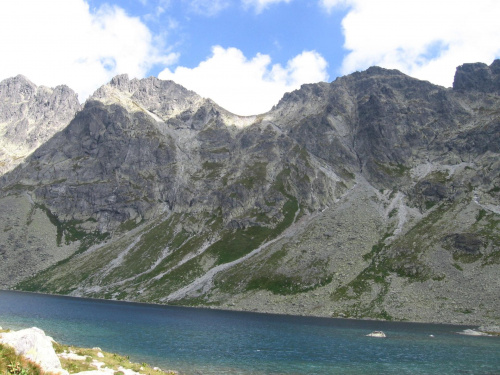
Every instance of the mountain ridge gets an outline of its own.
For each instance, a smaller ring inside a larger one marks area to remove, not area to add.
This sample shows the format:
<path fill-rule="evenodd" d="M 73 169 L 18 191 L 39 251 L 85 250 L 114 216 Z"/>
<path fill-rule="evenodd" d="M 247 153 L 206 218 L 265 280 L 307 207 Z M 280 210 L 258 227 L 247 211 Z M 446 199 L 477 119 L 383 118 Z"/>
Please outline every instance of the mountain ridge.
<path fill-rule="evenodd" d="M 60 85 L 52 89 L 44 86 L 37 86 L 21 75 L 0 82 L 0 174 L 7 172 L 19 164 L 23 159 L 57 132 L 62 129 L 81 108 L 75 92 L 65 85 Z"/>
<path fill-rule="evenodd" d="M 457 69 L 455 88 L 448 89 L 407 76 L 397 71 L 374 67 L 326 83 L 308 84 L 286 95 L 269 113 L 241 118 L 173 82 L 151 78 L 140 80 L 119 76 L 96 91 L 70 123 L 0 181 L 2 217 L 6 225 L 0 237 L 4 287 L 81 296 L 308 315 L 463 323 L 498 323 L 499 300 L 494 295 L 500 283 L 498 264 L 500 260 L 499 148 L 500 120 L 496 61 L 491 64 L 465 64 Z"/>

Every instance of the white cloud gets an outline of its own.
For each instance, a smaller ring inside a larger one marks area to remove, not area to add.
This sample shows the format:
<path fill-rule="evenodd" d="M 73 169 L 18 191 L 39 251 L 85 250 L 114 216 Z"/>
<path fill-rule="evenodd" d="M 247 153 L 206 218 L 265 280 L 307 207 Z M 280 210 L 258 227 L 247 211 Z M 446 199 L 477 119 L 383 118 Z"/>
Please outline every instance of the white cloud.
<path fill-rule="evenodd" d="M 230 0 L 189 0 L 189 4 L 190 10 L 196 13 L 207 16 L 215 16 L 223 10 L 230 6 Z"/>
<path fill-rule="evenodd" d="M 0 79 L 22 74 L 37 84 L 41 85 L 54 86 L 62 83 L 66 84 L 78 92 L 80 100 L 86 99 L 94 90 L 117 74 L 127 73 L 132 77 L 143 77 L 151 67 L 157 64 L 169 64 L 175 62 L 176 54 L 162 54 L 158 46 L 162 44 L 139 19 L 128 15 L 119 7 L 104 6 L 91 13 L 85 0 L 8 0 L 0 2 L 0 45 L 2 49 L 2 59 L 0 59 Z"/>
<path fill-rule="evenodd" d="M 412 76 L 446 86 L 451 86 L 456 66 L 469 62 L 480 62 L 491 63 L 495 58 L 500 56 L 500 23 L 497 18 L 500 13 L 500 2 L 496 0 L 458 0 L 452 1 L 440 0 L 320 0 L 320 4 L 330 12 L 336 7 L 349 7 L 348 13 L 342 21 L 342 25 L 345 38 L 345 47 L 349 52 L 344 60 L 341 73 L 345 74 L 374 65 L 398 69 Z"/>
<path fill-rule="evenodd" d="M 288 3 L 292 0 L 242 0 L 244 6 L 248 8 L 248 7 L 252 7 L 255 8 L 256 12 L 259 13 L 272 4 L 283 2 Z"/>
<path fill-rule="evenodd" d="M 271 59 L 269 55 L 258 54 L 251 59 L 247 59 L 239 49 L 233 48 L 225 49 L 216 45 L 212 50 L 212 56 L 202 62 L 196 68 L 177 67 L 173 73 L 168 68 L 159 74 L 159 78 L 172 80 L 196 92 L 202 96 L 210 98 L 226 109 L 239 115 L 253 115 L 268 111 L 276 104 L 285 92 L 299 88 L 301 84 L 316 82 L 329 79 L 326 70 L 327 64 L 323 57 L 315 51 L 305 51 L 287 62 L 285 68 L 279 64 L 271 65 Z"/>

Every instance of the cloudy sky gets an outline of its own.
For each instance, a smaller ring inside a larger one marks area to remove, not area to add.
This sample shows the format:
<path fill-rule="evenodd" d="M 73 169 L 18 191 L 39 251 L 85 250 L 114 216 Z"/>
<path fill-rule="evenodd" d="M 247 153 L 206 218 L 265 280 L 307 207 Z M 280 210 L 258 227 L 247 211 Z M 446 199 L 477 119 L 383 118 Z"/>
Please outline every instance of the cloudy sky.
<path fill-rule="evenodd" d="M 0 80 L 22 73 L 37 85 L 55 86 L 64 83 L 77 91 L 82 102 L 96 89 L 116 75 L 126 73 L 131 77 L 143 78 L 151 75 L 175 81 L 205 97 L 209 97 L 228 110 L 241 115 L 259 114 L 268 110 L 287 92 L 299 88 L 301 84 L 322 81 L 331 81 L 340 76 L 375 65 L 398 69 L 407 74 L 447 87 L 451 86 L 456 66 L 469 62 L 483 62 L 489 64 L 500 55 L 500 0 L 212 0 L 0 0 Z"/>

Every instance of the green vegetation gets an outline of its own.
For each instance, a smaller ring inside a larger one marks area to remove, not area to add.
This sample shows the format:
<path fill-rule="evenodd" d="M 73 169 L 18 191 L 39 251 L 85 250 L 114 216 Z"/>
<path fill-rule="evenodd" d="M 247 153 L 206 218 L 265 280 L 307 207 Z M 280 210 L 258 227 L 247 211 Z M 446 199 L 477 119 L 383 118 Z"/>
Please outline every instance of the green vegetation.
<path fill-rule="evenodd" d="M 52 213 L 45 205 L 40 204 L 36 204 L 33 209 L 39 209 L 45 212 L 51 223 L 57 228 L 56 241 L 57 245 L 61 246 L 64 237 L 65 244 L 68 245 L 73 242 L 80 241 L 79 252 L 82 252 L 92 245 L 103 241 L 109 237 L 109 233 L 101 233 L 97 231 L 89 232 L 79 229 L 79 225 L 83 224 L 83 221 L 73 220 L 66 222 L 60 221 L 57 216 Z M 87 222 L 95 222 L 95 219 L 89 218 Z"/>
<path fill-rule="evenodd" d="M 402 177 L 406 175 L 407 173 L 411 168 L 407 167 L 402 164 L 386 163 L 382 163 L 380 162 L 375 160 L 375 163 L 380 170 L 387 175 L 393 177 Z"/>
<path fill-rule="evenodd" d="M 351 301 L 350 307 L 342 313 L 347 317 L 368 317 L 390 320 L 393 318 L 381 307 L 390 285 L 386 278 L 392 273 L 405 278 L 410 282 L 422 282 L 431 278 L 437 281 L 444 280 L 443 275 L 434 275 L 431 269 L 420 260 L 420 256 L 425 250 L 432 239 L 440 230 L 438 223 L 443 219 L 444 213 L 451 209 L 452 205 L 443 203 L 419 222 L 402 237 L 388 245 L 384 242 L 392 233 L 386 232 L 379 241 L 372 247 L 371 251 L 363 256 L 364 260 L 371 261 L 369 265 L 355 278 L 347 284 L 336 289 L 330 297 L 335 301 Z M 372 292 L 374 287 L 377 291 L 376 296 L 368 303 L 360 301 L 362 295 Z"/>
<path fill-rule="evenodd" d="M 104 363 L 103 368 L 113 369 L 115 375 L 118 375 L 120 367 L 138 372 L 145 375 L 175 375 L 176 371 L 163 371 L 153 367 L 146 363 L 132 363 L 127 356 L 102 351 L 97 348 L 93 349 L 81 348 L 55 343 L 53 343 L 54 350 L 58 355 L 62 353 L 74 353 L 85 358 L 84 360 L 60 358 L 61 366 L 71 374 L 86 371 L 92 371 L 98 369 L 91 362 L 96 361 Z M 26 359 L 24 356 L 16 354 L 14 349 L 8 345 L 0 344 L 0 374 L 5 375 L 45 375 L 40 366 Z M 0 330 L 0 332 L 8 332 L 8 330 Z M 97 355 L 100 352 L 102 356 Z"/>
<path fill-rule="evenodd" d="M 7 192 L 8 191 L 31 191 L 35 190 L 37 186 L 35 185 L 28 185 L 20 183 L 15 183 L 17 184 L 10 185 L 2 189 L 3 190 Z"/>
<path fill-rule="evenodd" d="M 426 180 L 431 181 L 437 183 L 445 184 L 449 179 L 449 175 L 448 171 L 434 171 L 426 176 Z"/>
<path fill-rule="evenodd" d="M 477 261 L 483 257 L 483 255 L 481 254 L 469 254 L 462 252 L 455 251 L 453 254 L 453 260 L 457 262 L 464 263 L 473 263 Z"/>
<path fill-rule="evenodd" d="M 214 178 L 219 177 L 222 169 L 224 165 L 221 163 L 215 162 L 205 161 L 202 166 L 203 170 L 207 173 L 205 177 L 208 178 Z"/>
<path fill-rule="evenodd" d="M 425 201 L 425 209 L 428 210 L 435 206 L 438 203 L 435 201 L 431 201 L 427 200 L 429 201 Z"/>
<path fill-rule="evenodd" d="M 220 147 L 222 148 L 218 148 L 210 150 L 209 152 L 213 154 L 219 154 L 228 153 L 231 151 L 226 147 Z"/>
<path fill-rule="evenodd" d="M 265 242 L 275 238 L 293 223 L 296 211 L 298 210 L 298 203 L 296 197 L 288 196 L 290 199 L 284 204 L 283 209 L 284 219 L 273 228 L 262 226 L 255 226 L 243 229 L 238 229 L 224 233 L 221 239 L 215 243 L 207 250 L 207 254 L 211 254 L 217 258 L 216 264 L 222 264 L 230 262 L 240 258 L 251 252 Z"/>
<path fill-rule="evenodd" d="M 54 348 L 57 353 L 70 352 L 87 358 L 84 360 L 68 359 L 60 358 L 62 368 L 68 370 L 69 374 L 85 371 L 92 371 L 97 369 L 92 364 L 93 361 L 103 362 L 105 367 L 109 369 L 113 369 L 115 375 L 118 375 L 120 366 L 124 369 L 129 369 L 147 375 L 172 375 L 176 373 L 173 371 L 167 371 L 165 372 L 158 369 L 155 369 L 146 363 L 132 363 L 127 356 L 120 355 L 115 353 L 111 353 L 95 349 L 80 348 L 76 347 L 58 344 L 54 344 Z M 98 356 L 98 352 L 102 353 L 103 357 Z"/>
<path fill-rule="evenodd" d="M 140 223 L 137 223 L 136 220 L 128 220 L 122 223 L 121 223 L 117 230 L 117 232 L 125 233 L 136 228 Z"/>
<path fill-rule="evenodd" d="M 482 220 L 486 215 L 486 211 L 484 209 L 480 209 L 478 215 L 476 217 L 476 222 L 478 222 Z"/>
<path fill-rule="evenodd" d="M 343 178 L 344 179 L 350 180 L 354 180 L 355 178 L 355 174 L 349 171 L 343 167 L 341 167 L 338 172 L 339 176 Z"/>
<path fill-rule="evenodd" d="M 483 266 L 495 264 L 500 264 L 500 216 L 482 209 L 480 209 L 476 217 L 476 222 L 472 225 L 471 230 L 481 237 L 485 243 L 485 248 L 487 243 L 493 248 L 491 252 L 485 255 L 482 260 L 482 264 Z M 475 259 L 470 259 L 471 261 L 475 261 L 479 259 L 479 256 Z"/>
<path fill-rule="evenodd" d="M 363 259 L 366 260 L 372 259 L 375 255 L 381 252 L 385 246 L 385 240 L 393 234 L 388 232 L 380 239 L 378 243 L 372 246 L 371 252 L 367 253 L 368 254 L 363 255 Z"/>
<path fill-rule="evenodd" d="M 22 356 L 17 355 L 12 347 L 0 343 L 0 374 L 11 375 L 44 375 L 40 367 L 32 362 L 27 360 Z"/>
<path fill-rule="evenodd" d="M 458 263 L 454 263 L 452 264 L 457 270 L 462 271 L 463 271 L 463 269 Z"/>
<path fill-rule="evenodd" d="M 489 193 L 489 194 L 493 196 L 495 194 L 493 193 L 497 193 L 500 192 L 500 188 L 499 186 L 495 186 L 487 192 Z"/>
<path fill-rule="evenodd" d="M 266 181 L 267 173 L 267 163 L 263 162 L 257 162 L 245 169 L 245 172 L 243 176 L 238 182 L 246 188 L 251 189 L 258 185 L 262 184 Z"/>

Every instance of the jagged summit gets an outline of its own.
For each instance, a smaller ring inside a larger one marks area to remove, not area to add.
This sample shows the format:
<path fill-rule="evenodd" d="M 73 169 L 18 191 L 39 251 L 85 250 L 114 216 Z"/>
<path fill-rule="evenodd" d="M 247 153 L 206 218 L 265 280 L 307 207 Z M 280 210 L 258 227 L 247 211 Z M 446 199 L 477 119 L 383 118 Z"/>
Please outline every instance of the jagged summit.
<path fill-rule="evenodd" d="M 114 77 L 109 83 L 100 87 L 87 101 L 97 100 L 108 105 L 113 103 L 122 105 L 131 111 L 141 111 L 147 114 L 159 122 L 173 121 L 178 125 L 172 125 L 186 127 L 174 120 L 183 113 L 185 118 L 190 118 L 197 112 L 196 119 L 206 122 L 206 116 L 219 117 L 222 122 L 229 126 L 243 127 L 248 125 L 255 120 L 255 116 L 237 116 L 226 110 L 210 99 L 200 97 L 199 95 L 170 80 L 161 80 L 155 77 L 151 77 L 143 79 L 129 79 L 127 74 Z M 190 124 L 195 127 L 200 125 L 198 120 L 198 124 Z"/>
<path fill-rule="evenodd" d="M 468 91 L 472 90 L 486 93 L 493 93 L 500 94 L 500 61 L 498 58 L 489 66 L 483 63 L 470 63 L 459 66 L 456 71 L 453 86 L 453 90 Z"/>
<path fill-rule="evenodd" d="M 200 96 L 171 81 L 164 81 L 154 77 L 142 79 L 129 79 L 128 75 L 120 75 L 115 77 L 107 84 L 98 89 L 87 101 L 98 100 L 106 104 L 115 103 L 124 105 L 130 110 L 142 110 L 154 117 L 159 121 L 164 121 L 188 109 L 192 110 L 200 106 L 203 100 Z"/>
<path fill-rule="evenodd" d="M 36 85 L 21 74 L 13 78 L 6 79 L 0 82 L 0 175 L 13 168 L 20 163 L 23 159 L 60 130 L 67 126 L 70 121 L 81 108 L 77 98 L 77 94 L 66 85 L 60 85 L 54 88 Z"/>

